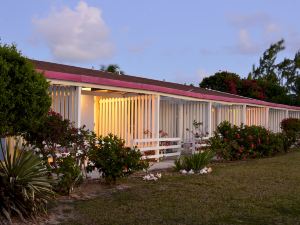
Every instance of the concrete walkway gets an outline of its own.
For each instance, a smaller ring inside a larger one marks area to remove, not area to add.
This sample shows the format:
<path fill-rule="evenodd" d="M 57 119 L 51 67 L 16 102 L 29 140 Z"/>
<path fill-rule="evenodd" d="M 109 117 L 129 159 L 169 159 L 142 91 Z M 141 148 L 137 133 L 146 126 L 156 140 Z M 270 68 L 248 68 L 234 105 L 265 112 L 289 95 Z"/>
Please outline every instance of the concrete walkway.
<path fill-rule="evenodd" d="M 174 166 L 174 160 L 164 160 L 162 161 L 161 161 L 157 163 L 155 163 L 151 166 L 150 167 L 148 171 L 160 170 L 173 168 Z"/>

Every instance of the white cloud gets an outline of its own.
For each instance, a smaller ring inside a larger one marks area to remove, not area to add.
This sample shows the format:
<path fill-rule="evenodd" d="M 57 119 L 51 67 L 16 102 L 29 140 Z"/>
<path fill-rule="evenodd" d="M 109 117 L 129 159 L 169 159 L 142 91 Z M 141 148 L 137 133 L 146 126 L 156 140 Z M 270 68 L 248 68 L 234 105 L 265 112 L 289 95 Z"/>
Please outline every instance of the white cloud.
<path fill-rule="evenodd" d="M 254 12 L 256 13 L 248 14 L 249 15 L 241 14 L 237 14 L 231 13 L 231 14 L 227 16 L 232 25 L 238 28 L 245 27 L 249 28 L 251 27 L 264 26 L 270 23 L 271 19 L 267 14 L 260 12 Z"/>
<path fill-rule="evenodd" d="M 82 1 L 80 1 L 74 10 L 66 6 L 60 10 L 53 10 L 46 18 L 37 18 L 33 20 L 38 38 L 42 38 L 50 49 L 51 52 L 55 59 L 62 61 L 77 62 L 89 61 L 99 59 L 106 59 L 111 57 L 114 52 L 114 46 L 111 41 L 109 35 L 109 30 L 102 17 L 102 13 L 99 8 L 88 6 L 88 4 Z"/>
<path fill-rule="evenodd" d="M 282 38 L 281 33 L 281 27 L 277 23 L 273 21 L 271 17 L 264 13 L 260 12 L 250 14 L 246 15 L 240 15 L 236 14 L 236 15 L 231 14 L 228 18 L 233 27 L 237 28 L 237 38 L 238 40 L 236 45 L 229 48 L 231 52 L 242 54 L 254 54 L 261 53 L 265 48 L 267 46 L 271 43 L 279 40 Z"/>
<path fill-rule="evenodd" d="M 249 34 L 248 30 L 246 29 L 240 29 L 239 32 L 238 41 L 239 39 L 238 48 L 239 52 L 245 54 L 255 53 L 259 51 L 260 49 L 257 43 L 254 43 Z"/>

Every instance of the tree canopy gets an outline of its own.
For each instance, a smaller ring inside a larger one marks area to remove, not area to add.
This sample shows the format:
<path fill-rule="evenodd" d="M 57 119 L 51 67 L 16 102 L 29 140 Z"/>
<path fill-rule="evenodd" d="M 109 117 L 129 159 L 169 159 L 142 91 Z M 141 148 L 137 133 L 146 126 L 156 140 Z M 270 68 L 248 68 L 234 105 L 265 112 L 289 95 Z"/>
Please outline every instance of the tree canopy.
<path fill-rule="evenodd" d="M 234 73 L 225 71 L 218 72 L 213 75 L 206 78 L 200 83 L 200 87 L 207 88 L 239 95 L 252 98 L 278 103 L 294 105 L 300 105 L 300 50 L 296 53 L 293 59 L 284 58 L 281 62 L 277 62 L 277 56 L 279 52 L 285 49 L 284 44 L 284 40 L 281 40 L 276 43 L 270 45 L 270 46 L 263 54 L 260 58 L 258 67 L 254 65 L 247 78 L 242 78 L 238 75 Z"/>
<path fill-rule="evenodd" d="M 17 49 L 15 45 L 0 44 L 0 137 L 11 135 L 17 135 L 27 131 L 33 126 L 40 122 L 41 120 L 47 113 L 51 104 L 51 100 L 48 93 L 48 89 L 49 85 L 42 73 L 37 72 L 32 65 Z"/>
<path fill-rule="evenodd" d="M 121 70 L 119 66 L 120 65 L 114 64 L 109 64 L 108 66 L 102 65 L 101 64 L 100 71 L 115 73 L 121 75 L 125 74 L 124 71 Z"/>

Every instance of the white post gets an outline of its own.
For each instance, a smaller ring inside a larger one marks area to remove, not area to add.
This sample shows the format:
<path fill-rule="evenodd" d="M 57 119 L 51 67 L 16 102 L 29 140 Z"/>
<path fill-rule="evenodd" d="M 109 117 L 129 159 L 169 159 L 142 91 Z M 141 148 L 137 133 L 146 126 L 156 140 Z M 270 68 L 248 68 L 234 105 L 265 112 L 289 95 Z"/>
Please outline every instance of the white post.
<path fill-rule="evenodd" d="M 75 98 L 75 124 L 77 128 L 78 126 L 78 129 L 81 125 L 81 87 L 76 87 Z"/>
<path fill-rule="evenodd" d="M 266 110 L 265 114 L 266 112 L 265 119 L 266 117 L 265 124 L 265 128 L 267 129 L 271 128 L 269 126 L 269 107 L 266 107 L 266 108 L 265 112 Z"/>
<path fill-rule="evenodd" d="M 156 129 L 155 136 L 157 139 L 157 147 L 159 147 L 160 142 L 159 141 L 159 137 L 160 139 L 159 134 L 160 136 L 159 132 L 160 128 L 159 126 L 160 122 L 160 95 L 157 95 L 156 98 L 155 112 L 156 124 L 155 123 Z M 158 149 L 155 151 L 155 155 L 158 156 L 159 154 L 160 150 Z M 159 161 L 159 157 L 157 159 L 157 161 Z"/>
<path fill-rule="evenodd" d="M 285 112 L 285 118 L 289 118 L 289 111 L 288 108 Z"/>
<path fill-rule="evenodd" d="M 208 124 L 207 128 L 208 136 L 211 137 L 212 135 L 212 102 L 208 102 L 207 109 L 208 110 L 207 113 L 207 118 Z"/>
<path fill-rule="evenodd" d="M 247 106 L 245 103 L 242 107 L 242 124 L 245 125 L 247 124 Z"/>
<path fill-rule="evenodd" d="M 178 135 L 182 140 L 183 138 L 183 119 L 184 121 L 183 114 L 183 103 L 180 102 L 179 105 L 178 111 L 179 109 L 178 116 Z"/>
<path fill-rule="evenodd" d="M 216 110 L 217 118 L 217 122 L 216 126 L 218 126 L 221 122 L 221 106 L 219 105 L 214 109 Z"/>

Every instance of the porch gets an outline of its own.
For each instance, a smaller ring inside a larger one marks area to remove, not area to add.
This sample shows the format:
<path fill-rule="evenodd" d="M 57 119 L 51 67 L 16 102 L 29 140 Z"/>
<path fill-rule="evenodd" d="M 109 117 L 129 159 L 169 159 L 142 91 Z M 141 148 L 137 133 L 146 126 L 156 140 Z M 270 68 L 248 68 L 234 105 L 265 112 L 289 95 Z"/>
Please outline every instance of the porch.
<path fill-rule="evenodd" d="M 238 126 L 242 124 L 263 126 L 274 132 L 280 132 L 280 122 L 285 118 L 291 117 L 300 118 L 300 113 L 299 111 L 255 105 L 215 101 L 177 96 L 166 95 L 158 93 L 152 93 L 141 90 L 133 90 L 110 87 L 84 87 L 56 84 L 52 84 L 50 91 L 52 98 L 52 109 L 62 115 L 63 117 L 72 121 L 78 126 L 85 125 L 88 129 L 93 131 L 98 135 L 107 135 L 111 133 L 123 138 L 127 146 L 137 146 L 145 155 L 145 157 L 157 159 L 163 157 L 181 155 L 182 143 L 189 142 L 194 139 L 195 133 L 202 137 L 210 137 L 221 122 L 226 121 Z M 203 123 L 196 131 L 193 125 L 194 121 Z"/>

